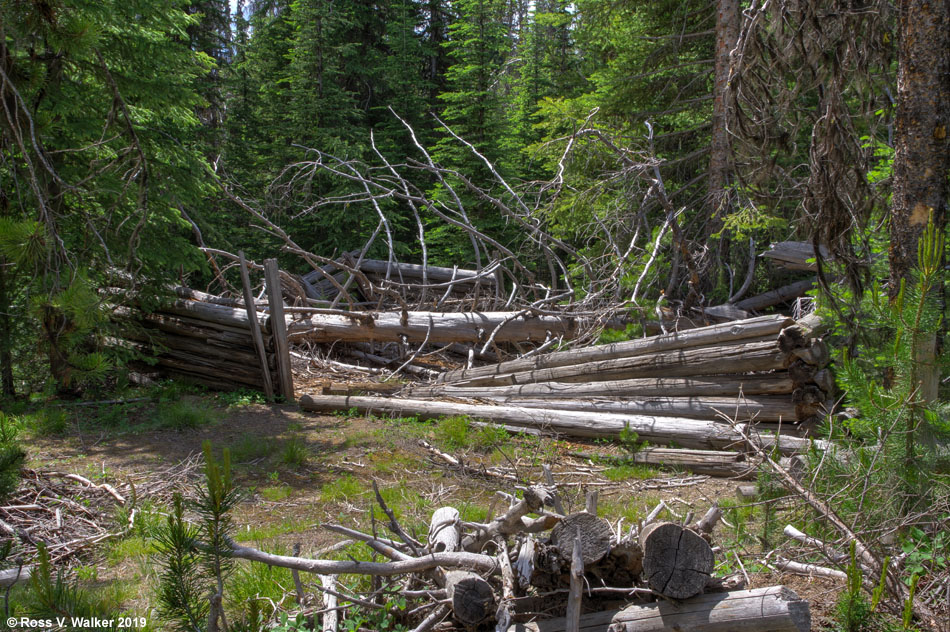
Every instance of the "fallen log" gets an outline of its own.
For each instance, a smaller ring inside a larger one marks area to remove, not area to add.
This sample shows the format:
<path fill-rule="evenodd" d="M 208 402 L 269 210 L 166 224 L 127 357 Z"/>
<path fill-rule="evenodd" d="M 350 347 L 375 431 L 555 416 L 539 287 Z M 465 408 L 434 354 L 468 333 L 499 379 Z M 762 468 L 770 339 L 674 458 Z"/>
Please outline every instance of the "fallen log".
<path fill-rule="evenodd" d="M 550 368 L 555 368 L 595 361 L 609 360 L 693 347 L 709 346 L 729 342 L 778 334 L 782 329 L 793 324 L 793 320 L 780 316 L 765 316 L 752 319 L 640 339 L 567 351 L 559 351 L 530 358 L 517 359 L 489 366 L 446 372 L 440 382 L 448 383 L 486 376 Z"/>
<path fill-rule="evenodd" d="M 763 252 L 760 256 L 770 259 L 777 265 L 793 270 L 817 271 L 817 263 L 809 260 L 816 258 L 816 252 L 813 243 L 801 241 L 785 241 L 772 243 L 769 250 Z M 819 253 L 822 259 L 827 260 L 832 258 L 830 252 L 823 246 L 819 246 Z"/>
<path fill-rule="evenodd" d="M 663 601 L 629 606 L 623 609 L 581 615 L 579 630 L 585 632 L 661 632 L 671 630 L 687 630 L 695 632 L 807 632 L 812 628 L 808 602 L 784 586 L 772 587 L 701 595 L 684 601 Z M 508 628 L 508 632 L 566 632 L 564 618 L 531 623 L 516 624 Z"/>
<path fill-rule="evenodd" d="M 747 460 L 746 454 L 739 452 L 677 448 L 643 447 L 630 455 L 608 461 L 620 464 L 638 464 L 679 468 L 685 469 L 694 473 L 719 477 L 742 479 L 754 476 L 756 469 L 756 462 Z M 596 460 L 596 456 L 583 453 L 570 453 L 577 458 Z"/>
<path fill-rule="evenodd" d="M 583 364 L 517 372 L 502 373 L 457 381 L 454 385 L 469 387 L 510 385 L 553 381 L 568 382 L 584 382 L 652 377 L 692 377 L 708 375 L 771 371 L 786 368 L 787 355 L 780 350 L 774 340 L 708 347 L 689 348 L 630 357 L 587 362 Z"/>
<path fill-rule="evenodd" d="M 303 409 L 315 412 L 330 412 L 355 408 L 362 413 L 382 412 L 405 416 L 418 416 L 423 419 L 466 415 L 474 419 L 483 419 L 514 428 L 522 427 L 571 436 L 597 438 L 617 438 L 626 426 L 643 440 L 659 444 L 675 443 L 679 446 L 690 448 L 721 448 L 744 442 L 743 436 L 735 427 L 722 423 L 683 418 L 518 408 L 510 406 L 494 406 L 459 404 L 445 402 L 368 397 L 321 396 L 304 396 L 299 401 Z M 822 447 L 824 443 L 796 437 L 761 434 L 757 436 L 764 445 L 778 447 L 783 454 L 802 452 L 814 444 Z"/>
<path fill-rule="evenodd" d="M 557 410 L 583 411 L 628 414 L 643 414 L 661 416 L 672 416 L 699 419 L 719 419 L 723 414 L 736 421 L 782 421 L 789 422 L 798 420 L 796 406 L 789 397 L 784 398 L 744 397 L 740 398 L 656 397 L 644 399 L 626 399 L 618 400 L 598 399 L 576 400 L 554 398 L 548 399 L 528 399 L 509 397 L 485 397 L 514 407 L 541 408 Z"/>
<path fill-rule="evenodd" d="M 747 311 L 758 311 L 802 296 L 814 287 L 817 279 L 814 278 L 804 280 L 795 282 L 791 284 L 745 299 L 736 303 L 735 306 Z"/>
<path fill-rule="evenodd" d="M 578 397 L 655 395 L 661 393 L 668 397 L 721 397 L 745 395 L 751 396 L 792 394 L 795 384 L 787 374 L 775 373 L 766 375 L 731 375 L 676 378 L 647 378 L 574 383 L 558 382 L 531 383 L 505 386 L 468 387 L 445 384 L 418 387 L 410 384 L 406 394 L 415 397 L 528 398 L 536 397 L 569 399 Z"/>
<path fill-rule="evenodd" d="M 424 275 L 428 284 L 453 282 L 454 285 L 464 285 L 471 286 L 478 283 L 486 287 L 495 287 L 496 279 L 494 275 L 478 271 L 434 266 L 425 266 L 418 264 L 390 262 L 381 260 L 365 259 L 360 263 L 359 270 L 364 273 L 383 279 L 387 277 L 391 280 L 402 282 L 409 280 L 422 282 Z"/>
<path fill-rule="evenodd" d="M 403 341 L 434 344 L 458 342 L 463 343 L 485 342 L 494 330 L 501 326 L 494 340 L 499 343 L 518 342 L 542 342 L 552 336 L 562 336 L 566 339 L 572 338 L 578 330 L 578 320 L 570 317 L 519 315 L 515 312 L 464 312 L 452 313 L 430 312 L 381 312 L 369 314 L 372 319 L 366 319 L 367 313 L 360 313 L 360 318 L 329 314 L 315 314 L 306 319 L 287 323 L 291 338 L 320 342 L 398 342 Z"/>
<path fill-rule="evenodd" d="M 643 555 L 643 574 L 650 588 L 663 596 L 675 599 L 686 599 L 701 593 L 705 587 L 713 570 L 714 558 L 711 547 L 708 542 L 695 532 L 682 526 L 669 522 L 660 522 L 647 525 L 639 534 L 639 540 Z"/>

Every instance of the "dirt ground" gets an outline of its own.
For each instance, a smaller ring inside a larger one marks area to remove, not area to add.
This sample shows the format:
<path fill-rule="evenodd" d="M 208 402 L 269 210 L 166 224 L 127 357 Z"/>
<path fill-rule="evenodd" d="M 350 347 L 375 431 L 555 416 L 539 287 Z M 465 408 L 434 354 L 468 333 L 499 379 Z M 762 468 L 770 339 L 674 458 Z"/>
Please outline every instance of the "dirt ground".
<path fill-rule="evenodd" d="M 571 452 L 619 454 L 617 446 L 524 436 L 484 435 L 462 425 L 444 427 L 438 423 L 305 413 L 292 405 L 260 404 L 230 405 L 209 396 L 189 396 L 211 421 L 194 428 L 119 432 L 80 421 L 62 436 L 35 436 L 27 441 L 30 468 L 76 473 L 129 490 L 129 482 L 143 489 L 155 472 L 195 457 L 209 440 L 216 452 L 229 447 L 236 479 L 247 493 L 235 514 L 238 539 L 272 550 L 288 551 L 298 542 L 304 556 L 343 539 L 321 526 L 329 522 L 366 530 L 370 529 L 374 479 L 406 529 L 422 534 L 433 509 L 449 504 L 460 508 L 463 519 L 483 521 L 496 490 L 511 491 L 513 483 L 488 473 L 478 476 L 463 475 L 438 460 L 418 442 L 423 438 L 473 467 L 526 481 L 542 482 L 542 464 L 551 465 L 567 511 L 583 509 L 585 492 L 598 490 L 600 516 L 629 526 L 663 500 L 675 517 L 701 516 L 714 501 L 735 498 L 735 481 L 638 468 L 628 471 L 570 457 Z M 130 544 L 128 540 L 105 545 L 70 561 L 98 586 L 118 581 L 129 587 L 125 607 L 154 619 L 156 574 L 148 542 Z M 763 556 L 753 537 L 739 537 L 723 524 L 716 535 L 725 550 L 742 553 L 718 554 L 719 573 L 747 572 L 751 587 L 784 584 L 811 602 L 815 630 L 828 620 L 841 586 L 833 582 L 768 572 L 757 560 Z M 149 415 L 151 403 L 128 413 L 139 416 Z M 152 501 L 160 513 L 168 496 Z M 200 481 L 200 469 L 194 466 L 191 481 Z"/>

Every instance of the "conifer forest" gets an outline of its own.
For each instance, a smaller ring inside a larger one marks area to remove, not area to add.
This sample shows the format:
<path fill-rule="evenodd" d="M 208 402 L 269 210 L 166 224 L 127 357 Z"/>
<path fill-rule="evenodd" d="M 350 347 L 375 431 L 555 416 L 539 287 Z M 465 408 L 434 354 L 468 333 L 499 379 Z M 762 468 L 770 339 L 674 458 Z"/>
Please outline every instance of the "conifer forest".
<path fill-rule="evenodd" d="M 947 230 L 950 157 L 950 0 L 0 0 L 0 629 L 219 632 L 600 632 L 705 631 L 950 632 L 950 389 Z"/>

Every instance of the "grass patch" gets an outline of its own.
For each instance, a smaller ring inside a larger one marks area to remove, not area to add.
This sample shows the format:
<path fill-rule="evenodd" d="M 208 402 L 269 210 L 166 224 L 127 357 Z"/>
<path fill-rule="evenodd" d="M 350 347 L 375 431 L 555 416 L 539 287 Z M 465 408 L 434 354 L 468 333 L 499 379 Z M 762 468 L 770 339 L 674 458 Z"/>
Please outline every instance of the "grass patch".
<path fill-rule="evenodd" d="M 196 428 L 210 424 L 217 420 L 218 416 L 210 407 L 203 403 L 183 399 L 177 401 L 160 403 L 153 416 L 153 422 L 157 428 L 164 429 L 183 430 Z"/>
<path fill-rule="evenodd" d="M 629 524 L 635 524 L 639 521 L 644 519 L 661 500 L 658 496 L 647 495 L 639 498 L 635 501 L 628 501 L 604 499 L 600 499 L 599 503 L 598 514 L 610 520 L 621 518 Z M 660 514 L 659 519 L 673 519 L 672 515 L 665 508 Z"/>
<path fill-rule="evenodd" d="M 38 436 L 57 436 L 66 434 L 69 429 L 69 420 L 65 410 L 58 408 L 45 408 L 23 418 L 25 422 Z"/>
<path fill-rule="evenodd" d="M 137 535 L 116 542 L 109 550 L 107 554 L 107 558 L 110 564 L 114 566 L 131 559 L 143 559 L 155 552 L 153 541 L 149 538 Z"/>
<path fill-rule="evenodd" d="M 249 524 L 244 527 L 237 530 L 234 535 L 235 540 L 245 542 L 260 542 L 281 536 L 287 534 L 305 530 L 308 525 L 299 519 L 288 519 L 279 523 L 266 525 L 252 526 Z"/>
<path fill-rule="evenodd" d="M 285 499 L 291 495 L 291 487 L 284 485 L 276 486 L 265 487 L 259 490 L 261 497 L 268 501 L 276 502 Z"/>
<path fill-rule="evenodd" d="M 240 389 L 236 391 L 221 393 L 216 396 L 217 400 L 229 408 L 237 408 L 249 406 L 255 404 L 265 404 L 267 401 L 265 395 L 261 392 L 248 389 Z"/>
<path fill-rule="evenodd" d="M 659 475 L 658 471 L 648 466 L 636 464 L 625 464 L 612 467 L 601 473 L 607 480 L 616 481 L 631 479 L 636 479 L 643 480 L 655 478 Z"/>
<path fill-rule="evenodd" d="M 311 455 L 309 449 L 301 437 L 293 436 L 284 443 L 280 459 L 283 464 L 293 467 L 303 467 L 308 461 Z"/>
<path fill-rule="evenodd" d="M 294 586 L 290 570 L 257 563 L 237 565 L 228 580 L 226 591 L 228 598 L 226 602 L 233 605 L 229 613 L 229 621 L 241 622 L 248 630 L 259 629 L 260 622 L 271 619 L 275 615 L 274 604 L 278 603 L 289 593 L 293 591 Z M 269 552 L 280 554 L 287 554 L 285 550 L 278 549 Z"/>
<path fill-rule="evenodd" d="M 325 503 L 336 502 L 361 496 L 366 493 L 366 489 L 358 479 L 348 474 L 344 476 L 323 485 L 320 490 L 320 500 Z"/>
<path fill-rule="evenodd" d="M 268 457 L 274 452 L 274 446 L 273 442 L 258 436 L 245 433 L 234 443 L 229 446 L 231 457 L 233 463 L 247 463 Z"/>
<path fill-rule="evenodd" d="M 492 425 L 476 425 L 472 423 L 472 419 L 466 416 L 457 416 L 440 419 L 437 423 L 435 429 L 435 441 L 447 450 L 461 450 L 470 449 L 481 452 L 487 452 L 510 441 L 510 435 L 503 427 Z"/>

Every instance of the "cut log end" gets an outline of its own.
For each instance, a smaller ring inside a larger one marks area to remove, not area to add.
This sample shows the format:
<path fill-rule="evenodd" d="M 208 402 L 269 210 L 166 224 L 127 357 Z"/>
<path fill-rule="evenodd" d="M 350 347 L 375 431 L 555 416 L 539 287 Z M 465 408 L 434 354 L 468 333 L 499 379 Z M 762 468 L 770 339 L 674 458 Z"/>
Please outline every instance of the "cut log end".
<path fill-rule="evenodd" d="M 563 560 L 571 560 L 578 529 L 581 535 L 581 549 L 584 565 L 589 566 L 598 562 L 606 556 L 610 549 L 610 545 L 613 535 L 610 525 L 606 520 L 586 512 L 582 512 L 564 516 L 552 531 L 552 540 Z"/>
<path fill-rule="evenodd" d="M 643 568 L 645 577 L 651 589 L 664 596 L 676 599 L 685 599 L 701 593 L 706 585 L 713 569 L 714 560 L 710 545 L 700 536 L 693 531 L 673 523 L 665 522 L 652 524 L 646 527 L 640 535 L 640 544 L 644 551 Z"/>
<path fill-rule="evenodd" d="M 490 584 L 476 573 L 465 571 L 448 571 L 445 575 L 447 596 L 451 601 L 454 617 L 460 623 L 467 626 L 474 626 L 486 619 L 495 612 L 495 597 Z"/>

